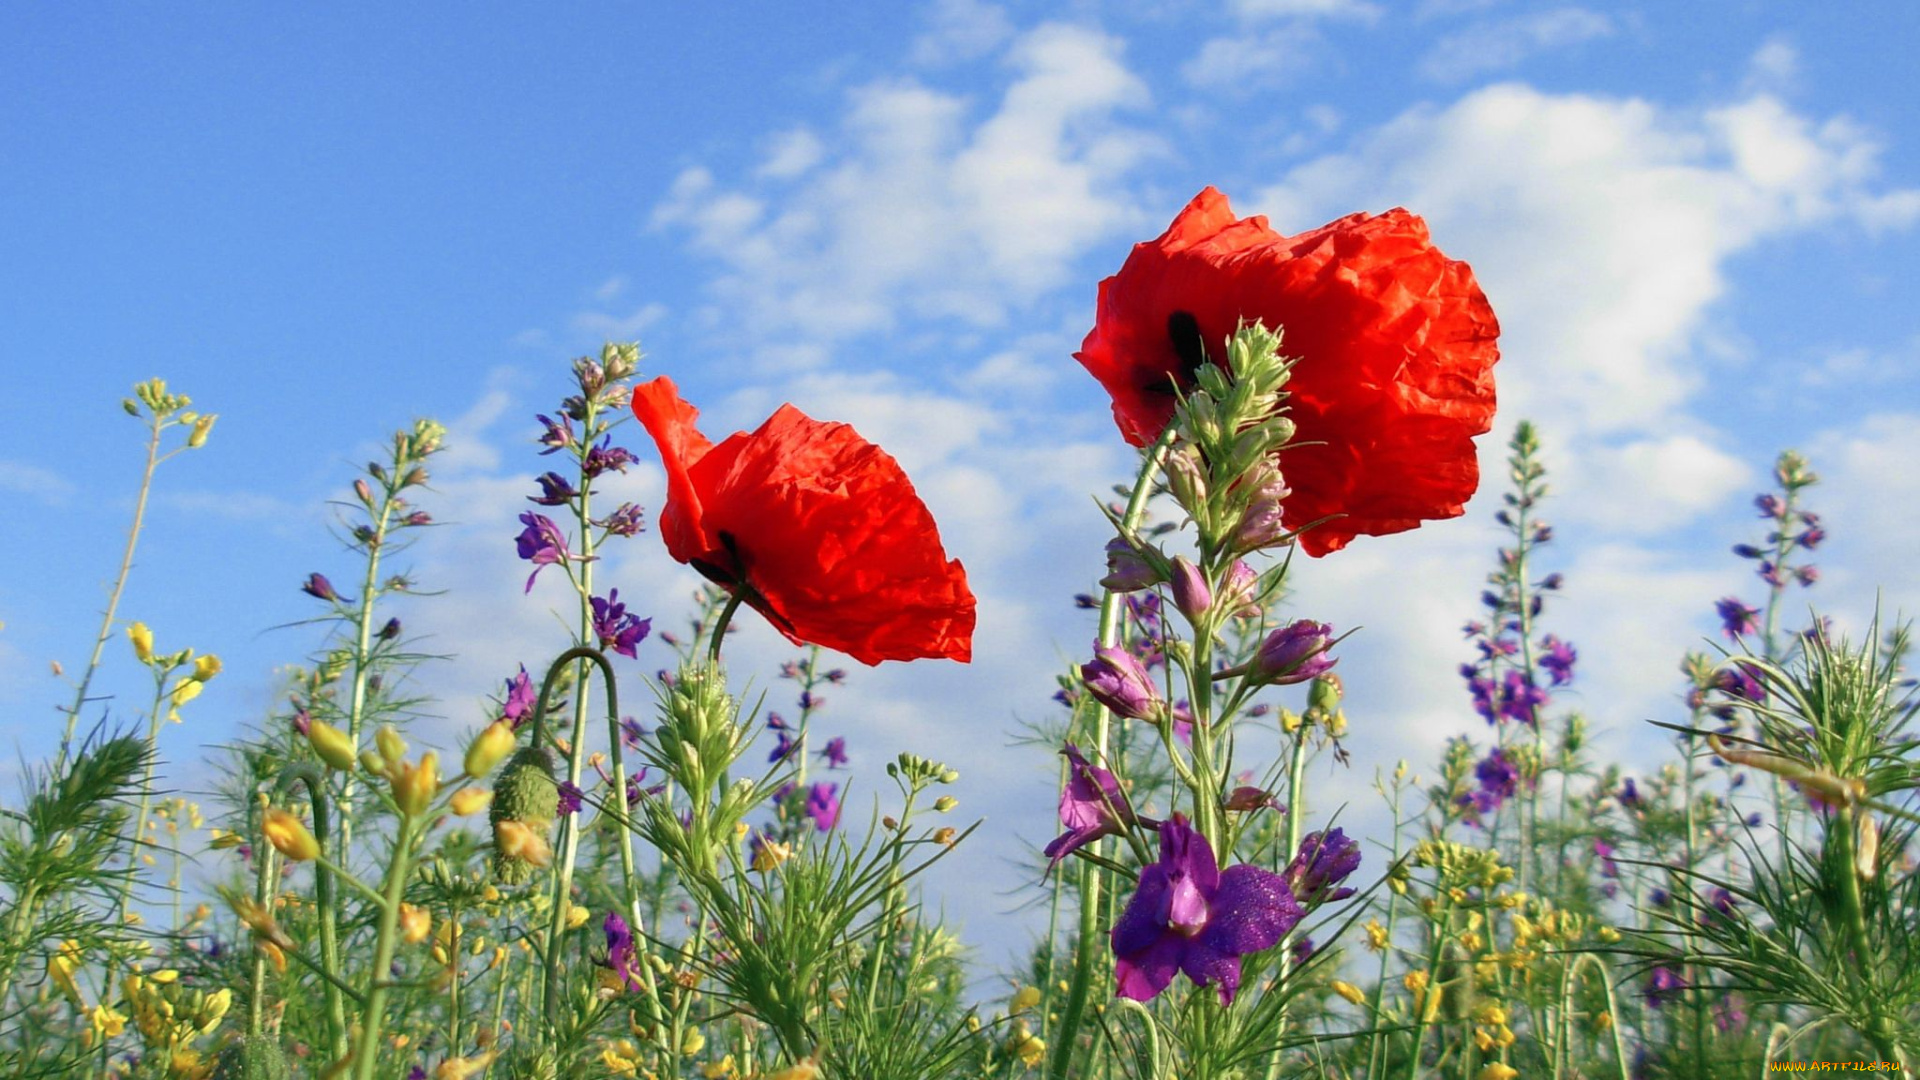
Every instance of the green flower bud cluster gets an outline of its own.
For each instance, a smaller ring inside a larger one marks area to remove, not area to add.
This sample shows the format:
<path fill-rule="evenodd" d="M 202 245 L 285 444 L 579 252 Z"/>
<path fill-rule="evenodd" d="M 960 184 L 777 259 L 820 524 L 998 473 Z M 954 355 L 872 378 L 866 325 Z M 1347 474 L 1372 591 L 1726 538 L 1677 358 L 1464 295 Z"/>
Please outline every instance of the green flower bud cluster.
<path fill-rule="evenodd" d="M 1194 521 L 1206 549 L 1217 549 L 1231 539 L 1238 550 L 1255 550 L 1277 540 L 1263 524 L 1262 535 L 1238 542 L 1243 525 L 1257 501 L 1277 502 L 1286 492 L 1273 456 L 1293 438 L 1296 426 L 1284 414 L 1284 387 L 1293 361 L 1280 355 L 1280 335 L 1257 323 L 1243 325 L 1227 343 L 1227 365 L 1201 364 L 1193 392 L 1180 402 L 1175 415 L 1183 445 L 1168 455 L 1164 470 L 1169 491 Z"/>
<path fill-rule="evenodd" d="M 747 732 L 737 719 L 738 707 L 727 687 L 723 670 L 703 663 L 689 662 L 681 665 L 662 705 L 662 725 L 656 730 L 649 756 L 698 804 L 706 803 L 724 781 L 727 771 L 746 749 Z"/>
<path fill-rule="evenodd" d="M 1513 870 L 1501 864 L 1498 852 L 1443 840 L 1427 840 L 1415 847 L 1413 862 L 1414 866 L 1437 869 L 1442 890 L 1476 888 L 1491 889 L 1512 879 Z"/>
<path fill-rule="evenodd" d="M 543 834 L 548 829 L 558 812 L 558 792 L 554 761 L 545 747 L 529 746 L 518 750 L 509 760 L 496 781 L 490 812 L 490 822 L 497 833 L 501 822 L 517 822 Z M 493 877 L 499 884 L 512 886 L 523 884 L 534 876 L 536 866 L 523 857 L 496 848 L 492 858 Z"/>
<path fill-rule="evenodd" d="M 955 770 L 933 760 L 909 753 L 902 752 L 894 763 L 889 763 L 886 770 L 889 777 L 902 780 L 916 791 L 936 783 L 946 785 L 957 782 L 960 774 Z"/>

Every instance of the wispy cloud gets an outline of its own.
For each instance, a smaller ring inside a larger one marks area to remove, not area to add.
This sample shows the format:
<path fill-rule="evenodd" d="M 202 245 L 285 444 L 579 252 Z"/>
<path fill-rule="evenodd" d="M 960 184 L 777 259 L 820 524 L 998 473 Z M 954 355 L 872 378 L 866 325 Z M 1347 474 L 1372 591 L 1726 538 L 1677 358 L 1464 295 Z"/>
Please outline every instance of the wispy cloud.
<path fill-rule="evenodd" d="M 1436 81 L 1452 83 L 1515 67 L 1535 56 L 1613 35 L 1616 29 L 1612 17 L 1579 7 L 1566 7 L 1503 19 L 1485 21 L 1441 38 L 1420 63 L 1421 74 Z"/>

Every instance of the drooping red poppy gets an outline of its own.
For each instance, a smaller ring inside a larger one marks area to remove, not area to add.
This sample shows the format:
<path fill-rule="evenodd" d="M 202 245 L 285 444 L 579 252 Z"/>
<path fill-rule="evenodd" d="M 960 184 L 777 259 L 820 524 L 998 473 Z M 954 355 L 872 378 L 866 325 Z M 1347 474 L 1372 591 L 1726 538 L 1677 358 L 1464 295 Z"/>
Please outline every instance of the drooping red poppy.
<path fill-rule="evenodd" d="M 836 649 L 866 664 L 931 657 L 970 661 L 976 604 L 959 561 L 947 559 L 935 522 L 895 460 L 845 424 L 816 421 L 786 404 L 751 434 L 738 432 L 715 446 L 695 427 L 699 411 L 681 398 L 671 379 L 661 377 L 633 389 L 633 409 L 661 452 L 668 479 L 668 496 L 657 523 L 670 555 L 731 590 L 746 590 L 743 597 L 790 640 Z"/>
<path fill-rule="evenodd" d="M 1281 463 L 1291 493 L 1282 506 L 1289 529 L 1340 514 L 1300 536 L 1301 548 L 1315 556 L 1339 549 L 1357 535 L 1380 535 L 1414 528 L 1423 520 L 1458 516 L 1478 484 L 1473 438 L 1489 430 L 1496 405 L 1492 369 L 1498 358 L 1496 317 L 1466 263 L 1450 259 L 1432 245 L 1424 220 L 1400 208 L 1375 217 L 1356 213 L 1295 237 L 1280 236 L 1261 215 L 1237 221 L 1222 193 L 1209 187 L 1191 201 L 1159 239 L 1136 245 L 1119 272 L 1099 285 L 1096 324 L 1075 356 L 1112 396 L 1115 418 L 1126 441 L 1140 447 L 1156 439 L 1174 414 L 1176 387 L 1186 392 L 1202 359 L 1224 362 L 1226 341 L 1244 319 L 1282 331 L 1281 353 L 1296 358 L 1285 401 L 1301 444 L 1287 450 Z"/>

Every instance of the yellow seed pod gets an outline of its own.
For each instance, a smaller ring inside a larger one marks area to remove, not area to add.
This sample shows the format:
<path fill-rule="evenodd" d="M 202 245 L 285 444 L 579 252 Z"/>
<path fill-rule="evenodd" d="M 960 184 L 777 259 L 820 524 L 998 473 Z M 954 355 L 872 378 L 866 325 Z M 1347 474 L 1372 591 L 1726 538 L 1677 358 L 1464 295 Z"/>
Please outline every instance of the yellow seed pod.
<path fill-rule="evenodd" d="M 1356 985 L 1336 979 L 1332 984 L 1332 988 L 1336 994 L 1354 1005 L 1365 1005 L 1365 997 L 1363 993 Z"/>
<path fill-rule="evenodd" d="M 151 630 L 142 622 L 134 622 L 128 626 L 127 633 L 137 658 L 142 663 L 150 663 L 153 657 L 153 636 Z"/>
<path fill-rule="evenodd" d="M 296 862 L 309 861 L 318 857 L 321 852 L 317 840 L 300 819 L 290 813 L 276 807 L 270 808 L 265 812 L 262 829 L 271 845 L 288 859 Z"/>
<path fill-rule="evenodd" d="M 310 720 L 307 738 L 316 754 L 328 767 L 338 771 L 349 772 L 353 769 L 357 755 L 355 748 L 348 734 L 321 720 Z"/>

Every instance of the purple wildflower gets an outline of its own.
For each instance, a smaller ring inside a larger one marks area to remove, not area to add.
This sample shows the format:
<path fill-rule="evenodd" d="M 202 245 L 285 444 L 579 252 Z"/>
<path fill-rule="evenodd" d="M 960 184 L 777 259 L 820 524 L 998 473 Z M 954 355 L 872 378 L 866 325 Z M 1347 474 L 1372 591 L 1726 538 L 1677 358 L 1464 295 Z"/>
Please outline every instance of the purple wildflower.
<path fill-rule="evenodd" d="M 850 759 L 846 751 L 846 745 L 844 737 L 836 737 L 829 740 L 819 755 L 826 760 L 830 768 L 842 768 L 846 766 Z"/>
<path fill-rule="evenodd" d="M 536 692 L 527 669 L 522 664 L 517 674 L 506 681 L 506 693 L 502 708 L 502 718 L 508 720 L 515 731 L 530 718 L 537 704 Z"/>
<path fill-rule="evenodd" d="M 1638 809 L 1642 804 L 1642 798 L 1638 790 L 1634 779 L 1630 777 L 1623 780 L 1617 796 L 1618 801 L 1622 808 L 1631 809 Z"/>
<path fill-rule="evenodd" d="M 1316 950 L 1316 945 L 1310 937 L 1302 936 L 1294 942 L 1290 949 L 1294 966 L 1302 965 L 1313 956 Z"/>
<path fill-rule="evenodd" d="M 1744 999 L 1738 993 L 1730 993 L 1714 1004 L 1712 1012 L 1716 1027 L 1720 1033 L 1727 1034 L 1736 1029 L 1744 1029 L 1748 1022 L 1748 1015 L 1744 1008 Z"/>
<path fill-rule="evenodd" d="M 1262 612 L 1257 600 L 1259 589 L 1259 576 L 1257 571 L 1243 560 L 1236 560 L 1229 568 L 1222 585 L 1220 601 L 1229 616 L 1237 618 L 1257 618 Z"/>
<path fill-rule="evenodd" d="M 1299 850 L 1283 875 L 1292 895 L 1307 904 L 1337 901 L 1352 896 L 1354 889 L 1337 887 L 1359 867 L 1362 854 L 1358 843 L 1347 836 L 1340 827 L 1327 832 L 1313 832 L 1303 838 Z"/>
<path fill-rule="evenodd" d="M 291 724 L 296 733 L 303 739 L 309 737 L 311 729 L 311 714 L 309 710 L 303 707 L 297 707 L 291 718 Z"/>
<path fill-rule="evenodd" d="M 828 832 L 836 826 L 841 812 L 841 803 L 837 796 L 838 784 L 816 783 L 810 788 L 804 808 L 805 812 L 815 823 L 816 829 L 821 832 Z"/>
<path fill-rule="evenodd" d="M 621 990 L 640 991 L 645 986 L 636 974 L 638 959 L 634 947 L 632 931 L 623 918 L 616 912 L 610 912 L 604 921 L 603 928 L 607 944 L 608 955 L 604 965 L 612 971 Z"/>
<path fill-rule="evenodd" d="M 320 600 L 332 602 L 351 603 L 351 599 L 338 594 L 325 575 L 316 572 L 311 574 L 301 587 L 301 591 Z"/>
<path fill-rule="evenodd" d="M 1250 662 L 1222 674 L 1245 674 L 1257 683 L 1287 685 L 1310 681 L 1331 670 L 1338 662 L 1326 653 L 1332 644 L 1333 632 L 1330 625 L 1302 619 L 1269 633 Z"/>
<path fill-rule="evenodd" d="M 1165 579 L 1125 538 L 1115 537 L 1106 544 L 1108 575 L 1099 582 L 1101 587 L 1111 592 L 1124 593 L 1152 587 Z"/>
<path fill-rule="evenodd" d="M 1602 877 L 1617 880 L 1620 876 L 1620 868 L 1614 857 L 1616 850 L 1615 846 L 1603 839 L 1597 837 L 1592 843 L 1592 851 L 1599 863 Z"/>
<path fill-rule="evenodd" d="M 778 763 L 791 757 L 796 751 L 798 744 L 786 730 L 776 730 L 776 745 L 767 758 L 769 763 Z"/>
<path fill-rule="evenodd" d="M 1116 776 L 1108 770 L 1091 764 L 1076 746 L 1070 743 L 1060 752 L 1069 759 L 1069 780 L 1059 799 L 1060 821 L 1067 831 L 1045 846 L 1044 853 L 1050 860 L 1050 868 L 1075 850 L 1101 837 L 1120 834 L 1125 826 L 1145 824 L 1151 827 L 1159 823 L 1138 819 Z"/>
<path fill-rule="evenodd" d="M 529 496 L 529 500 L 539 505 L 550 507 L 570 505 L 578 494 L 567 479 L 556 472 L 551 471 L 536 478 L 541 488 L 541 495 Z"/>
<path fill-rule="evenodd" d="M 566 540 L 556 524 L 550 518 L 531 512 L 520 514 L 519 519 L 526 527 L 516 538 L 518 556 L 531 562 L 536 567 L 529 577 L 524 591 L 529 592 L 539 571 L 548 565 L 564 562 L 572 557 L 568 550 Z"/>
<path fill-rule="evenodd" d="M 606 598 L 593 597 L 590 602 L 593 615 L 593 624 L 601 647 L 630 658 L 637 658 L 637 646 L 650 632 L 650 619 L 640 619 L 628 613 L 625 604 L 617 601 L 617 588 L 610 590 Z"/>
<path fill-rule="evenodd" d="M 1748 607 L 1737 598 L 1729 596 L 1722 599 L 1716 603 L 1716 611 L 1723 624 L 1723 631 L 1729 639 L 1735 639 L 1758 632 L 1760 628 L 1760 609 Z"/>
<path fill-rule="evenodd" d="M 611 435 L 608 435 L 592 448 L 588 452 L 582 463 L 582 471 L 585 476 L 592 478 L 609 471 L 625 472 L 628 465 L 635 463 L 638 459 L 634 454 L 624 448 L 611 446 Z"/>
<path fill-rule="evenodd" d="M 1129 652 L 1121 648 L 1096 644 L 1094 660 L 1080 667 L 1081 676 L 1088 693 L 1119 716 L 1135 719 L 1156 719 L 1163 707 L 1157 688 L 1143 665 Z"/>
<path fill-rule="evenodd" d="M 580 810 L 584 793 L 578 786 L 570 781 L 562 780 L 557 784 L 558 796 L 558 812 L 563 815 L 575 814 Z"/>
<path fill-rule="evenodd" d="M 1177 815 L 1160 826 L 1161 850 L 1159 861 L 1142 869 L 1137 889 L 1111 932 L 1118 995 L 1137 1001 L 1150 1000 L 1168 987 L 1181 970 L 1198 986 L 1217 985 L 1222 1004 L 1231 1004 L 1240 982 L 1240 957 L 1272 947 L 1301 920 L 1303 912 L 1280 876 L 1245 863 L 1221 872 L 1208 841 L 1192 829 L 1184 818 Z"/>
<path fill-rule="evenodd" d="M 1762 518 L 1778 518 L 1784 513 L 1784 504 L 1777 496 L 1771 493 L 1763 493 L 1755 497 L 1754 503 Z"/>
<path fill-rule="evenodd" d="M 1213 595 L 1202 570 L 1184 556 L 1178 556 L 1174 559 L 1171 588 L 1175 605 L 1190 623 L 1197 625 L 1213 605 Z"/>
<path fill-rule="evenodd" d="M 647 735 L 647 731 L 635 718 L 628 716 L 620 720 L 621 739 L 624 745 L 630 749 L 638 749 L 643 738 Z"/>
<path fill-rule="evenodd" d="M 632 537 L 644 530 L 643 510 L 637 503 L 623 502 L 607 517 L 595 522 L 611 536 Z"/>
<path fill-rule="evenodd" d="M 1809 564 L 1794 569 L 1794 577 L 1802 587 L 1811 587 L 1819 580 L 1819 571 L 1817 566 Z"/>
<path fill-rule="evenodd" d="M 1474 807 L 1482 814 L 1494 812 L 1500 808 L 1506 800 L 1517 793 L 1520 776 L 1519 769 L 1505 754 L 1503 748 L 1495 747 L 1488 756 L 1476 765 L 1475 775 L 1481 789 L 1471 797 Z"/>
<path fill-rule="evenodd" d="M 1665 966 L 1658 966 L 1653 969 L 1646 993 L 1646 997 L 1649 1007 L 1657 1009 L 1676 995 L 1678 991 L 1686 988 L 1688 984 L 1678 973 Z"/>
<path fill-rule="evenodd" d="M 1569 644 L 1561 640 L 1556 635 L 1547 635 L 1541 643 L 1545 650 L 1539 661 L 1541 667 L 1548 671 L 1553 686 L 1564 686 L 1572 681 L 1572 670 L 1577 659 L 1577 651 Z"/>
<path fill-rule="evenodd" d="M 1526 673 L 1516 670 L 1509 670 L 1501 686 L 1500 703 L 1500 715 L 1531 726 L 1538 726 L 1538 712 L 1549 700 L 1545 690 L 1537 686 Z"/>
<path fill-rule="evenodd" d="M 1806 550 L 1814 550 L 1825 538 L 1824 529 L 1812 524 L 1814 517 L 1810 513 L 1803 516 L 1808 519 L 1809 526 L 1797 539 L 1797 543 Z"/>
<path fill-rule="evenodd" d="M 536 419 L 543 425 L 545 429 L 538 441 L 545 449 L 541 452 L 543 456 L 565 448 L 573 447 L 576 443 L 570 422 L 564 414 L 557 422 L 545 415 L 537 415 Z"/>

